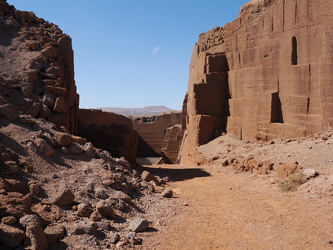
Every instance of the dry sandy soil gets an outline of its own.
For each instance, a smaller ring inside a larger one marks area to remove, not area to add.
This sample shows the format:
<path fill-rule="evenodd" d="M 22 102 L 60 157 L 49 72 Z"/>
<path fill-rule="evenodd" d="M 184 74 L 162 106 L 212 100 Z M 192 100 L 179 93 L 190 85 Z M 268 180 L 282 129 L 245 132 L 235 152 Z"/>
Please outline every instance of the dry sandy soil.
<path fill-rule="evenodd" d="M 154 174 L 163 176 L 168 175 L 172 181 L 171 187 L 174 192 L 173 203 L 168 207 L 159 221 L 153 225 L 155 233 L 140 233 L 140 237 L 144 239 L 144 245 L 137 249 L 332 249 L 333 231 L 332 222 L 333 216 L 332 195 L 333 185 L 332 172 L 333 166 L 332 141 L 331 133 L 325 133 L 312 138 L 299 138 L 295 140 L 277 141 L 265 144 L 245 143 L 236 140 L 231 136 L 223 136 L 199 149 L 205 158 L 214 158 L 214 161 L 208 161 L 199 167 L 194 167 L 174 165 L 154 166 L 149 170 Z M 276 163 L 289 163 L 297 160 L 305 169 L 310 167 L 321 173 L 318 177 L 312 178 L 306 183 L 302 185 L 294 192 L 281 192 L 278 183 L 277 172 L 273 171 L 267 175 L 257 175 L 249 173 L 238 173 L 230 166 L 224 167 L 221 162 L 230 156 L 241 152 L 245 154 L 255 154 L 259 159 L 272 161 Z"/>

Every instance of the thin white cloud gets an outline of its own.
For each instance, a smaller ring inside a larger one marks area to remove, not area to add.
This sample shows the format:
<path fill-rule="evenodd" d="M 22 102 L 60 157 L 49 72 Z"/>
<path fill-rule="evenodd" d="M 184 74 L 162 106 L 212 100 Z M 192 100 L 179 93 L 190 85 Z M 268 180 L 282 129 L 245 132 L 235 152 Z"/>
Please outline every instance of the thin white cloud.
<path fill-rule="evenodd" d="M 153 52 L 152 50 L 153 54 L 155 54 L 159 51 L 160 47 L 161 46 L 156 46 L 153 50 Z"/>

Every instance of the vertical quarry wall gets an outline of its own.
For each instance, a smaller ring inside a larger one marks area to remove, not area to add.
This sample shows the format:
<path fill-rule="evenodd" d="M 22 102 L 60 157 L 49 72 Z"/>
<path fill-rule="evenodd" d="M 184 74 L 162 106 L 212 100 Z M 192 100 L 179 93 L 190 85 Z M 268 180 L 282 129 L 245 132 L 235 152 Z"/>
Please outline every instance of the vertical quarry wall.
<path fill-rule="evenodd" d="M 26 12 L 17 10 L 12 6 L 8 5 L 5 1 L 0 1 L 0 58 L 4 58 L 0 62 L 0 88 L 1 94 L 0 101 L 0 105 L 14 104 L 16 109 L 22 114 L 28 114 L 34 117 L 47 119 L 59 126 L 64 126 L 70 133 L 75 133 L 77 128 L 76 121 L 79 99 L 76 89 L 74 78 L 73 49 L 72 51 L 71 38 L 65 34 L 55 25 L 35 16 L 33 12 Z"/>
<path fill-rule="evenodd" d="M 277 137 L 284 138 L 310 135 L 333 127 L 333 86 L 332 82 L 333 58 L 333 2 L 324 0 L 253 0 L 243 6 L 238 18 L 224 27 L 218 27 L 200 35 L 199 40 L 195 46 L 191 60 L 188 92 L 187 115 L 187 138 L 182 147 L 182 161 L 185 162 L 196 156 L 196 146 L 206 143 L 224 132 L 233 133 L 239 138 L 245 140 L 269 140 Z"/>
<path fill-rule="evenodd" d="M 179 150 L 180 142 L 180 135 L 176 132 L 177 128 L 170 128 L 176 125 L 182 123 L 182 112 L 173 112 L 171 113 L 149 117 L 132 117 L 133 125 L 134 129 L 138 132 L 139 136 L 138 143 L 138 157 L 156 157 L 162 155 L 165 161 L 169 163 L 175 162 L 177 157 L 175 152 Z M 179 132 L 181 131 L 179 128 Z"/>
<path fill-rule="evenodd" d="M 100 110 L 86 109 L 79 109 L 78 116 L 78 134 L 92 142 L 94 146 L 104 149 L 110 152 L 113 157 L 125 157 L 129 162 L 136 163 L 137 143 L 138 138 L 136 130 L 134 131 L 131 119 L 114 113 L 104 112 Z"/>

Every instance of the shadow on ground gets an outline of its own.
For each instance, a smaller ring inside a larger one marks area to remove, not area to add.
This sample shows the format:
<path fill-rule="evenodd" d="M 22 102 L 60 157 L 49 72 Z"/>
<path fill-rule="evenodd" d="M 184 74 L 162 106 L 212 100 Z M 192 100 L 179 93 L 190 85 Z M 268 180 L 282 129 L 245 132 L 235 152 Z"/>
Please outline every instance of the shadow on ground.
<path fill-rule="evenodd" d="M 149 172 L 154 175 L 158 176 L 162 178 L 168 176 L 169 176 L 170 180 L 173 181 L 182 181 L 195 178 L 202 177 L 207 177 L 211 175 L 207 172 L 199 168 L 176 168 L 158 167 L 160 168 L 152 167 L 140 167 L 139 171 L 140 170 L 143 171 L 145 170 Z"/>

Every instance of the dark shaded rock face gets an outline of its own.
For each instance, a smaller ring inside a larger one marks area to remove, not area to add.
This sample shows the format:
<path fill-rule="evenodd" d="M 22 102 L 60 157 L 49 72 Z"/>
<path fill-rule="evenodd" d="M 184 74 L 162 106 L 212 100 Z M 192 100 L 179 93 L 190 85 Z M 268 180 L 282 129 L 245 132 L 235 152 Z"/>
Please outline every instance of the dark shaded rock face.
<path fill-rule="evenodd" d="M 76 133 L 76 116 L 78 108 L 79 97 L 76 92 L 76 88 L 74 80 L 74 74 L 73 53 L 71 43 L 71 38 L 65 34 L 55 25 L 35 16 L 33 12 L 26 12 L 17 10 L 12 6 L 8 5 L 5 1 L 0 1 L 0 90 L 1 94 L 0 105 L 4 105 L 10 103 L 22 114 L 28 114 L 34 117 L 46 119 L 54 123 L 58 126 L 64 126 L 70 133 Z M 12 120 L 13 116 L 9 118 Z"/>
<path fill-rule="evenodd" d="M 100 110 L 96 110 L 80 109 L 78 115 L 78 121 L 79 125 L 78 134 L 81 136 L 86 138 L 93 143 L 94 146 L 101 148 L 110 152 L 112 156 L 120 158 L 120 157 L 124 157 L 131 162 L 136 162 L 137 140 L 137 133 L 133 129 L 132 123 L 131 119 L 125 117 L 121 115 L 116 114 L 107 112 L 103 112 Z"/>
<path fill-rule="evenodd" d="M 333 35 L 332 28 L 333 14 L 333 3 L 322 0 L 317 1 L 299 0 L 254 0 L 244 5 L 238 18 L 224 27 L 218 27 L 200 35 L 199 40 L 195 46 L 191 61 L 187 108 L 187 133 L 188 137 L 182 153 L 184 163 L 195 156 L 195 150 L 197 146 L 206 143 L 224 132 L 233 133 L 240 139 L 253 141 L 260 140 L 268 140 L 279 137 L 283 139 L 310 135 L 333 128 L 333 108 L 332 61 Z"/>

